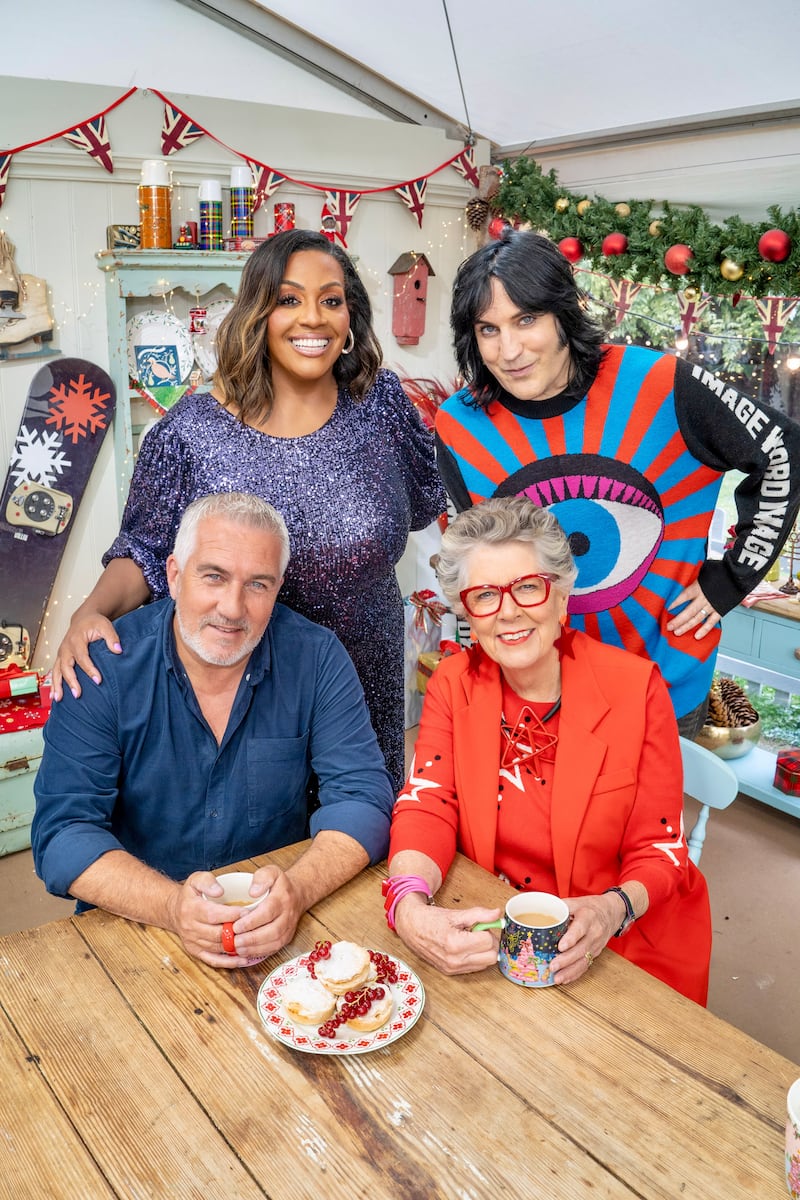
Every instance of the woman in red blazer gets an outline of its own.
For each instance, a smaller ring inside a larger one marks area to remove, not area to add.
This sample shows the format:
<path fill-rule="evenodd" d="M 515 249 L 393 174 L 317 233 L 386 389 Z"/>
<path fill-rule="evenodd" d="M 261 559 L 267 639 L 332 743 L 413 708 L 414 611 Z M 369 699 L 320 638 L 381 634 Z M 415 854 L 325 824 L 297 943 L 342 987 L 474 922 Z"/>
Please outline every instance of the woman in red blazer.
<path fill-rule="evenodd" d="M 489 931 L 471 932 L 472 926 L 500 915 L 483 907 L 457 911 L 428 906 L 425 899 L 439 888 L 457 849 L 520 891 L 550 891 L 566 898 L 573 918 L 560 943 L 552 977 L 557 985 L 577 980 L 607 946 L 699 1003 L 706 1003 L 711 942 L 710 912 L 705 878 L 688 858 L 683 822 L 682 772 L 677 727 L 667 690 L 657 668 L 647 660 L 565 628 L 567 601 L 576 571 L 567 539 L 553 515 L 521 496 L 490 499 L 461 513 L 445 532 L 437 570 L 442 592 L 457 612 L 467 615 L 475 645 L 467 652 L 444 659 L 429 681 L 412 768 L 393 815 L 387 912 L 401 939 L 447 974 L 480 970 L 496 961 L 496 940 Z"/>

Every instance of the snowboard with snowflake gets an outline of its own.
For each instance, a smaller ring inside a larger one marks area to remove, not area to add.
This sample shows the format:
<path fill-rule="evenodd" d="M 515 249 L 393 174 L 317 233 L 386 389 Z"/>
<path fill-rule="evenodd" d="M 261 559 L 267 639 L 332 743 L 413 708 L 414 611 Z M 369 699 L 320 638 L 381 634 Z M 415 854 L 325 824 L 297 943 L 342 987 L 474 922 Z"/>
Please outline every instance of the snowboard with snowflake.
<path fill-rule="evenodd" d="M 40 369 L 31 382 L 0 503 L 0 667 L 29 665 L 71 528 L 103 439 L 111 424 L 115 403 L 115 388 L 107 373 L 87 360 L 59 357 Z"/>

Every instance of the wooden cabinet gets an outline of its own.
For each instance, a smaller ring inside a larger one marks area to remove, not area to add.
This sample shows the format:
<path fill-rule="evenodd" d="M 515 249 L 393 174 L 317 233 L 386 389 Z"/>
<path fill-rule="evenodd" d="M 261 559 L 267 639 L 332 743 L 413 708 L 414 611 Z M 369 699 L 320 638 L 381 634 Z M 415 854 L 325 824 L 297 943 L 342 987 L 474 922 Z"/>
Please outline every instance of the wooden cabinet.
<path fill-rule="evenodd" d="M 726 615 L 722 622 L 722 634 L 717 665 L 720 671 L 774 687 L 778 696 L 788 700 L 789 696 L 800 693 L 800 600 L 796 597 L 783 600 L 765 600 L 750 608 L 739 607 Z M 739 779 L 742 792 L 790 814 L 800 817 L 800 799 L 784 793 L 773 787 L 775 755 L 759 746 L 741 758 L 729 760 Z M 800 728 L 793 743 L 800 746 Z"/>
<path fill-rule="evenodd" d="M 250 256 L 249 252 L 230 252 L 187 250 L 106 251 L 97 253 L 98 266 L 106 274 L 106 298 L 109 351 L 109 372 L 118 393 L 114 425 L 114 448 L 120 514 L 124 507 L 134 463 L 137 433 L 146 422 L 153 419 L 155 412 L 129 385 L 126 331 L 127 322 L 138 310 L 162 304 L 179 315 L 188 317 L 189 307 L 209 301 L 216 291 L 221 297 L 237 294 L 242 271 Z"/>

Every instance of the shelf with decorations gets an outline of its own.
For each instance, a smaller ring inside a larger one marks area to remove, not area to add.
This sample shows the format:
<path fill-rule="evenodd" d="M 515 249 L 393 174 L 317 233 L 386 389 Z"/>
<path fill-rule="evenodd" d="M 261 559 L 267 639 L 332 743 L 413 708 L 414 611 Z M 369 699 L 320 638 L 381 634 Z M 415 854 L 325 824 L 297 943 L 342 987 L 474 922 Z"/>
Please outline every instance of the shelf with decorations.
<path fill-rule="evenodd" d="M 185 324 L 187 341 L 189 337 L 189 315 L 192 307 L 208 306 L 218 297 L 233 297 L 238 291 L 242 271 L 249 257 L 249 252 L 182 250 L 105 250 L 97 253 L 98 268 L 106 275 L 106 302 L 109 350 L 109 371 L 118 392 L 114 430 L 115 461 L 120 513 L 124 507 L 134 463 L 138 436 L 157 413 L 165 411 L 156 401 L 159 389 L 133 386 L 129 364 L 128 327 L 131 320 L 163 305 L 165 318 Z M 181 383 L 188 382 L 189 373 L 183 365 Z M 167 388 L 175 395 L 181 389 Z"/>

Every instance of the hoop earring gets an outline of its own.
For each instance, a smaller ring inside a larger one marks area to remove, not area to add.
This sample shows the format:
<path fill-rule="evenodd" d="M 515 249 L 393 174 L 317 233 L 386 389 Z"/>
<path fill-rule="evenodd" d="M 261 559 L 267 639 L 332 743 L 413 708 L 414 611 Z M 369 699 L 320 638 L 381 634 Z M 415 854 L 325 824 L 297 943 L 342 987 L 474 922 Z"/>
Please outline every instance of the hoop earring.
<path fill-rule="evenodd" d="M 353 352 L 355 345 L 355 340 L 352 328 L 351 326 L 348 330 L 348 337 L 350 341 L 349 347 L 347 347 L 347 338 L 345 344 L 340 352 L 342 356 L 346 356 Z"/>

